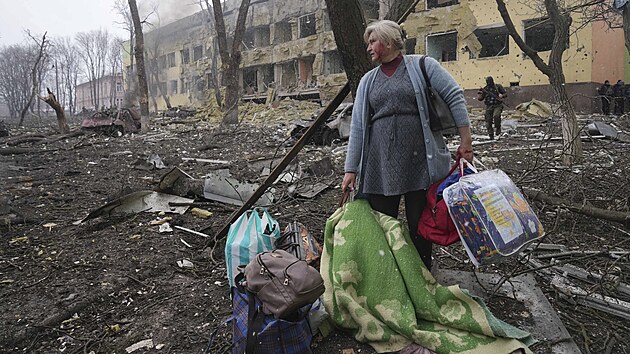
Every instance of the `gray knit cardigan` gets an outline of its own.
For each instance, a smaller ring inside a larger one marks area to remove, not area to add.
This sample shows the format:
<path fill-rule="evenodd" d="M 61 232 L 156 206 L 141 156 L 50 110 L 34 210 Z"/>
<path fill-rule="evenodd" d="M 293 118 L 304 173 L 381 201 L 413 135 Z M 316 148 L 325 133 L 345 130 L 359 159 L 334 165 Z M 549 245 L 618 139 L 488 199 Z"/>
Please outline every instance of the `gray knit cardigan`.
<path fill-rule="evenodd" d="M 425 143 L 428 169 L 431 185 L 447 175 L 451 165 L 450 153 L 441 134 L 432 132 L 430 128 L 425 92 L 426 86 L 419 65 L 420 55 L 405 55 L 404 59 L 415 93 L 423 129 L 423 138 Z M 364 117 L 370 117 L 370 111 L 368 99 L 370 89 L 380 67 L 376 67 L 364 75 L 359 84 L 354 102 L 349 140 L 345 164 L 345 172 L 353 172 L 361 176 L 361 163 L 370 132 L 367 128 L 369 120 Z M 427 56 L 425 60 L 426 71 L 433 87 L 449 106 L 454 118 L 457 127 L 470 126 L 468 114 L 462 88 L 457 83 L 451 75 L 434 59 Z"/>

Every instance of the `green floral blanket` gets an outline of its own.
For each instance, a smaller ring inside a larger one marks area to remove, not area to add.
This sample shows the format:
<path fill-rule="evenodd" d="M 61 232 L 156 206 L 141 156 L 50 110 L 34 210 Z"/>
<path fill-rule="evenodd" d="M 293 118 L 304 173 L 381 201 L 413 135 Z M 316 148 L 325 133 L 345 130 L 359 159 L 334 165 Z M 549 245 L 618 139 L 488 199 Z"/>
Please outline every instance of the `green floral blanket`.
<path fill-rule="evenodd" d="M 529 334 L 494 317 L 481 301 L 472 297 L 456 285 L 447 287 L 438 284 L 422 262 L 406 230 L 398 220 L 372 210 L 366 200 L 358 200 L 341 206 L 327 221 L 320 270 L 325 283 L 324 304 L 336 326 L 350 331 L 358 341 L 369 343 L 378 353 L 398 351 L 413 342 L 438 353 L 509 353 L 522 347 L 526 353 L 532 353 L 527 347 L 535 342 Z"/>

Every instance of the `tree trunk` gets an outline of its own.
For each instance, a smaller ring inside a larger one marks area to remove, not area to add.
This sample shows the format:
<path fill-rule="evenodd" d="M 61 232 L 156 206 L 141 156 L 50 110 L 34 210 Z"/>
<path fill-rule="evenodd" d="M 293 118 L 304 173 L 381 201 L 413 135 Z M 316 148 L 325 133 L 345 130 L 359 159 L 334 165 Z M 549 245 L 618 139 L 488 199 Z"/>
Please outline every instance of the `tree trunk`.
<path fill-rule="evenodd" d="M 227 34 L 220 0 L 213 0 L 213 10 L 221 59 L 223 68 L 225 87 L 226 85 L 225 101 L 226 109 L 223 117 L 222 124 L 238 124 L 238 118 L 239 84 L 239 70 L 241 59 L 240 47 L 245 29 L 245 21 L 251 0 L 242 0 L 239 10 L 233 40 L 231 51 L 228 52 L 227 43 Z"/>
<path fill-rule="evenodd" d="M 213 41 L 212 59 L 210 71 L 211 83 L 212 88 L 213 86 L 217 107 L 221 108 L 223 99 L 222 100 L 221 89 L 220 91 L 221 86 L 219 76 L 219 71 L 217 65 L 219 57 L 218 55 L 219 49 L 217 43 L 217 41 Z M 208 31 L 216 33 L 216 25 L 214 19 L 213 14 L 209 13 L 211 8 L 208 0 L 204 0 L 205 2 L 208 13 Z"/>
<path fill-rule="evenodd" d="M 393 1 L 383 19 L 388 19 L 400 23 L 404 22 L 409 13 L 416 7 L 420 0 L 396 0 L 398 1 Z"/>
<path fill-rule="evenodd" d="M 622 11 L 623 25 L 624 33 L 625 45 L 628 52 L 630 52 L 630 3 L 626 3 Z"/>
<path fill-rule="evenodd" d="M 135 44 L 134 53 L 137 65 L 137 71 L 139 96 L 139 100 L 141 119 L 141 132 L 145 133 L 149 131 L 149 121 L 148 98 L 148 90 L 146 76 L 144 57 L 144 39 L 142 29 L 142 24 L 140 20 L 136 2 L 135 0 L 128 0 L 134 26 L 135 40 Z"/>
<path fill-rule="evenodd" d="M 348 0 L 344 1 L 330 0 L 326 0 L 331 25 L 348 81 L 350 85 L 353 97 L 356 97 L 356 91 L 360 80 L 363 75 L 373 67 L 371 60 L 367 52 L 363 36 L 366 26 L 366 24 L 360 4 L 358 0 Z"/>
<path fill-rule="evenodd" d="M 63 108 L 56 98 L 52 91 L 47 87 L 48 96 L 46 97 L 39 96 L 39 98 L 53 108 L 56 113 L 58 124 L 59 130 L 61 134 L 66 134 L 70 132 L 70 129 L 66 118 L 65 113 Z"/>
<path fill-rule="evenodd" d="M 562 63 L 562 56 L 569 43 L 569 28 L 571 24 L 571 18 L 569 13 L 561 10 L 555 0 L 544 0 L 545 5 L 549 19 L 553 22 L 555 29 L 554 39 L 549 58 L 549 64 L 545 63 L 535 50 L 528 46 L 520 35 L 513 22 L 506 7 L 504 0 L 496 0 L 498 10 L 505 24 L 509 34 L 522 51 L 531 59 L 533 63 L 541 72 L 547 76 L 554 92 L 554 99 L 559 105 L 558 115 L 560 116 L 563 139 L 563 153 L 562 158 L 563 164 L 568 166 L 581 161 L 582 157 L 582 144 L 579 138 L 579 132 L 575 112 L 570 102 L 566 89 Z"/>

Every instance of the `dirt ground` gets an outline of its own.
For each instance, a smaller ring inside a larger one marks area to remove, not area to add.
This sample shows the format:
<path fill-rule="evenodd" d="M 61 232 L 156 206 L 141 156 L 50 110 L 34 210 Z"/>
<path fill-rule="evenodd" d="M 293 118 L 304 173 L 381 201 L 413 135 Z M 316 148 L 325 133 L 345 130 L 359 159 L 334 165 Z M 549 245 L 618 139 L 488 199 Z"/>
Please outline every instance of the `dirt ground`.
<path fill-rule="evenodd" d="M 245 121 L 235 127 L 222 127 L 211 120 L 200 118 L 153 118 L 150 134 L 114 136 L 88 133 L 55 141 L 54 119 L 30 120 L 21 129 L 7 119 L 11 135 L 0 139 L 0 151 L 26 147 L 31 152 L 0 155 L 0 353 L 125 353 L 125 348 L 150 338 L 157 348 L 133 352 L 180 353 L 229 353 L 231 329 L 226 323 L 231 311 L 223 253 L 224 240 L 213 237 L 226 223 L 235 206 L 197 199 L 198 206 L 213 212 L 207 220 L 191 214 L 171 215 L 171 224 L 210 234 L 209 239 L 177 229 L 163 234 L 151 222 L 165 216 L 147 212 L 96 218 L 79 225 L 72 224 L 107 202 L 134 191 L 153 190 L 167 169 L 139 170 L 136 164 L 156 152 L 168 167 L 178 167 L 196 179 L 226 166 L 233 177 L 242 181 L 262 183 L 261 171 L 252 168 L 254 161 L 284 156 L 290 149 L 291 120 L 310 116 L 316 107 L 291 102 L 275 109 L 248 105 L 241 108 Z M 627 176 L 630 163 L 630 144 L 608 139 L 592 138 L 584 140 L 584 164 L 570 168 L 563 167 L 557 157 L 560 141 L 546 138 L 561 136 L 559 123 L 552 119 L 519 117 L 519 127 L 493 143 L 476 134 L 475 154 L 487 168 L 501 168 L 521 187 L 532 188 L 576 204 L 630 213 L 630 189 Z M 568 210 L 564 207 L 529 200 L 548 232 L 543 243 L 563 245 L 575 255 L 555 257 L 557 261 L 569 263 L 603 276 L 599 282 L 575 282 L 588 292 L 630 301 L 629 294 L 619 291 L 621 284 L 630 284 L 630 263 L 628 253 L 609 253 L 630 250 L 630 226 Z M 306 225 L 312 234 L 321 240 L 326 219 L 336 209 L 340 195 L 345 143 L 339 142 L 329 146 L 307 145 L 295 159 L 304 171 L 326 156 L 333 160 L 333 173 L 320 177 L 305 175 L 299 183 L 312 184 L 320 182 L 330 186 L 312 199 L 292 196 L 286 183 L 274 184 L 275 203 L 268 209 L 283 227 L 296 219 Z M 539 285 L 583 353 L 630 353 L 628 320 L 597 310 L 559 292 L 542 269 L 535 273 Z M 374 351 L 337 330 L 327 338 L 316 337 L 313 344 L 314 353 L 337 353 L 350 348 L 362 354 Z M 436 247 L 433 254 L 440 269 L 474 270 L 460 243 L 447 247 Z M 518 326 L 528 319 L 518 302 L 496 295 L 485 300 L 497 317 Z M 480 269 L 484 272 L 511 274 L 532 269 L 526 258 L 514 256 L 502 263 Z M 630 118 L 581 117 L 580 125 L 593 119 L 613 124 L 619 129 L 630 132 Z M 550 353 L 551 342 L 539 337 L 540 342 L 531 349 L 537 353 Z M 473 113 L 473 131 L 483 135 L 480 113 Z M 229 161 L 227 165 L 186 160 L 187 157 Z M 37 133 L 45 137 L 16 144 L 16 138 Z M 176 262 L 186 259 L 193 263 L 193 268 L 180 268 Z M 548 265 L 550 260 L 542 257 L 538 260 Z"/>

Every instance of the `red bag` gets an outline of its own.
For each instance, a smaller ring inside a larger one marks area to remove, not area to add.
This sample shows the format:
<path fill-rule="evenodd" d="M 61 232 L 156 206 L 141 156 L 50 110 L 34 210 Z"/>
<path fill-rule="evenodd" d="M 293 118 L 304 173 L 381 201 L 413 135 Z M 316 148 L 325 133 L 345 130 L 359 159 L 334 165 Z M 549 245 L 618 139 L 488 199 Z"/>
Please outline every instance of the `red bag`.
<path fill-rule="evenodd" d="M 460 177 L 464 174 L 462 158 L 460 162 L 456 162 L 446 176 L 446 177 L 430 186 L 426 194 L 426 205 L 421 215 L 418 225 L 417 233 L 427 240 L 442 246 L 447 246 L 459 241 L 459 234 L 451 218 L 446 204 L 442 197 L 438 197 L 438 190 L 441 184 L 460 167 Z"/>

